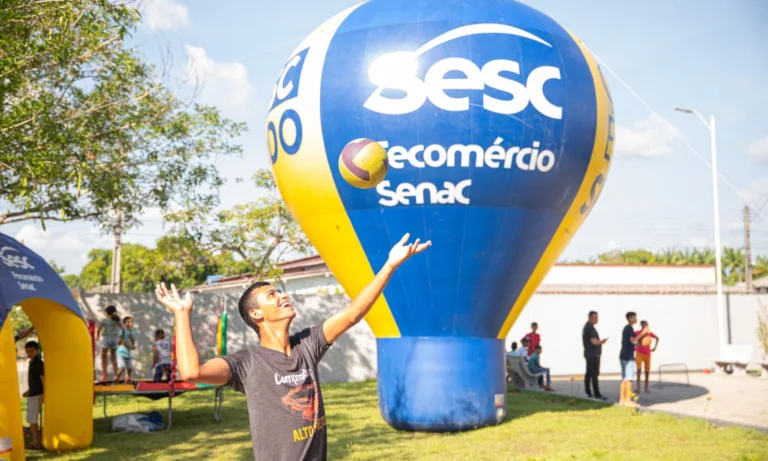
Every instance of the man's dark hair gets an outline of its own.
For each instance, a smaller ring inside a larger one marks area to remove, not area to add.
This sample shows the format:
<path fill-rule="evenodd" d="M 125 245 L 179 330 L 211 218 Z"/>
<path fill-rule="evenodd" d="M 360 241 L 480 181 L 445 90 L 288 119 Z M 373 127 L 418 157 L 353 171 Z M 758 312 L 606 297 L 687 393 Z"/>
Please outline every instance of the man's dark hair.
<path fill-rule="evenodd" d="M 648 324 L 649 323 L 645 320 L 642 320 L 640 323 L 642 327 L 646 327 Z"/>
<path fill-rule="evenodd" d="M 112 315 L 116 313 L 116 308 L 114 305 L 110 305 L 106 307 L 106 314 L 108 315 Z"/>
<path fill-rule="evenodd" d="M 541 345 L 537 345 L 534 350 L 537 351 L 542 350 L 542 346 Z"/>
<path fill-rule="evenodd" d="M 626 313 L 626 318 L 628 320 L 634 316 L 636 316 L 636 313 L 631 311 Z"/>
<path fill-rule="evenodd" d="M 595 315 L 599 314 L 595 311 L 590 311 L 588 315 L 588 317 L 590 317 L 594 315 Z"/>
<path fill-rule="evenodd" d="M 127 323 L 128 320 L 132 320 L 133 318 L 130 316 L 125 316 L 124 318 L 123 316 L 122 322 L 123 324 Z"/>
<path fill-rule="evenodd" d="M 533 322 L 531 325 L 532 329 L 534 327 L 538 327 L 538 326 L 537 322 Z"/>
<path fill-rule="evenodd" d="M 514 341 L 513 341 L 510 346 L 512 350 L 516 350 L 518 346 L 516 341 L 515 343 Z"/>
<path fill-rule="evenodd" d="M 25 349 L 27 348 L 31 348 L 36 350 L 39 351 L 40 349 L 39 344 L 35 341 L 28 341 L 25 345 Z"/>
<path fill-rule="evenodd" d="M 157 337 L 159 336 L 163 338 L 165 337 L 165 334 L 163 329 L 157 329 L 155 332 L 155 336 Z"/>
<path fill-rule="evenodd" d="M 246 324 L 253 329 L 260 338 L 260 332 L 257 323 L 250 317 L 249 312 L 253 309 L 258 308 L 258 304 L 256 300 L 255 291 L 265 286 L 271 286 L 270 282 L 260 281 L 251 285 L 242 295 L 238 304 L 238 309 L 242 319 Z"/>
<path fill-rule="evenodd" d="M 521 343 L 528 343 L 530 342 L 529 338 L 525 337 L 524 336 L 521 340 Z"/>

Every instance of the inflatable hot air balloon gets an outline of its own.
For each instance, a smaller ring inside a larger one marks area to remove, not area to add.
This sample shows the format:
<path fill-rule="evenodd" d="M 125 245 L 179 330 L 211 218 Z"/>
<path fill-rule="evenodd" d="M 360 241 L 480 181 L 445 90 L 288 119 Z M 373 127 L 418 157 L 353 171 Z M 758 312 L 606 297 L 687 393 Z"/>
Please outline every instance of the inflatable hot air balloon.
<path fill-rule="evenodd" d="M 503 340 L 529 298 L 585 219 L 600 194 L 611 160 L 614 127 L 612 102 L 597 63 L 580 41 L 546 15 L 513 0 L 374 0 L 345 10 L 323 24 L 297 47 L 278 77 L 267 121 L 268 146 L 276 182 L 291 211 L 348 294 L 355 297 L 386 261 L 389 249 L 406 233 L 434 243 L 430 250 L 401 266 L 366 319 L 377 338 L 379 403 L 382 416 L 395 428 L 438 431 L 460 430 L 498 423 L 506 414 Z M 377 187 L 359 188 L 345 181 L 339 169 L 339 158 L 345 146 L 357 138 L 374 140 L 387 150 L 388 171 Z"/>

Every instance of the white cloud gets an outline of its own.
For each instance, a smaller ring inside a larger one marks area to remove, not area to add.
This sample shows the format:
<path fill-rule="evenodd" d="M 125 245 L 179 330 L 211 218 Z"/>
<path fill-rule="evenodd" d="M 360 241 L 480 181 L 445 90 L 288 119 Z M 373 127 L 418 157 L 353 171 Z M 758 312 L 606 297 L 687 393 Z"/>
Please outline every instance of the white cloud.
<path fill-rule="evenodd" d="M 142 14 L 143 21 L 150 30 L 173 30 L 189 25 L 188 11 L 187 7 L 173 0 L 144 0 L 139 8 Z"/>
<path fill-rule="evenodd" d="M 254 89 L 248 79 L 248 74 L 245 65 L 237 61 L 224 63 L 215 61 L 209 57 L 204 48 L 186 45 L 186 51 L 188 56 L 187 67 L 187 75 L 197 80 L 202 86 L 200 97 L 201 102 L 219 107 L 227 116 L 240 119 L 247 118 L 253 106 Z"/>
<path fill-rule="evenodd" d="M 747 151 L 750 156 L 761 161 L 768 162 L 768 136 L 753 142 L 747 147 Z"/>
<path fill-rule="evenodd" d="M 751 205 L 759 207 L 768 197 L 768 178 L 762 178 L 753 181 L 748 188 L 741 191 L 741 192 L 744 197 Z"/>
<path fill-rule="evenodd" d="M 26 224 L 15 234 L 15 239 L 34 251 L 38 251 L 45 248 L 49 244 L 51 236 L 50 232 L 44 231 L 39 227 L 33 224 Z"/>
<path fill-rule="evenodd" d="M 616 129 L 616 144 L 615 149 L 618 155 L 636 157 L 658 157 L 671 154 L 674 150 L 673 145 L 678 137 L 679 131 L 673 124 L 656 115 L 652 115 L 646 119 L 637 121 L 630 126 L 618 125 Z"/>

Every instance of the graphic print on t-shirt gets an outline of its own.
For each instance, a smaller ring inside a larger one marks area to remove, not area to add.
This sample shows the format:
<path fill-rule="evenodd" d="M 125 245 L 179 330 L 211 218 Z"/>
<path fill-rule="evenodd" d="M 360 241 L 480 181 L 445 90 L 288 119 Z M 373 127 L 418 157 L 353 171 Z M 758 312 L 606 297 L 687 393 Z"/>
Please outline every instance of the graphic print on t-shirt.
<path fill-rule="evenodd" d="M 310 421 L 314 421 L 316 419 L 318 410 L 315 397 L 315 388 L 314 384 L 305 384 L 291 390 L 287 394 L 281 398 L 281 402 L 290 408 L 292 413 L 301 412 L 303 418 Z"/>
<path fill-rule="evenodd" d="M 282 404 L 288 407 L 292 415 L 300 413 L 303 419 L 312 423 L 293 430 L 293 442 L 303 441 L 313 436 L 316 431 L 322 430 L 325 426 L 325 416 L 320 416 L 320 400 L 316 397 L 319 393 L 316 380 L 312 379 L 312 375 L 307 369 L 298 374 L 281 376 L 275 373 L 275 384 L 282 385 L 289 383 L 299 384 L 297 387 L 289 389 L 280 399 Z"/>

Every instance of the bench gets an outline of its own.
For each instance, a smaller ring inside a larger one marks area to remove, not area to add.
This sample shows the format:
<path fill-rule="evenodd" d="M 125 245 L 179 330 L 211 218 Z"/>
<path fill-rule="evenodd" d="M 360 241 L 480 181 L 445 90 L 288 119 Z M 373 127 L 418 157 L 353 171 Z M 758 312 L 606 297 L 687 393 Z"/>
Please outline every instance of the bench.
<path fill-rule="evenodd" d="M 523 357 L 517 356 L 513 356 L 507 355 L 507 364 L 517 382 L 519 383 L 521 388 L 538 388 L 538 384 L 539 378 L 546 375 L 546 373 L 531 373 L 527 366 L 527 363 Z"/>
<path fill-rule="evenodd" d="M 716 366 L 715 370 L 715 374 L 725 374 L 727 369 L 729 366 L 733 368 L 733 374 L 742 376 L 746 375 L 746 366 L 750 363 L 753 350 L 753 346 L 749 345 L 726 345 L 720 355 L 720 359 L 712 359 Z"/>

